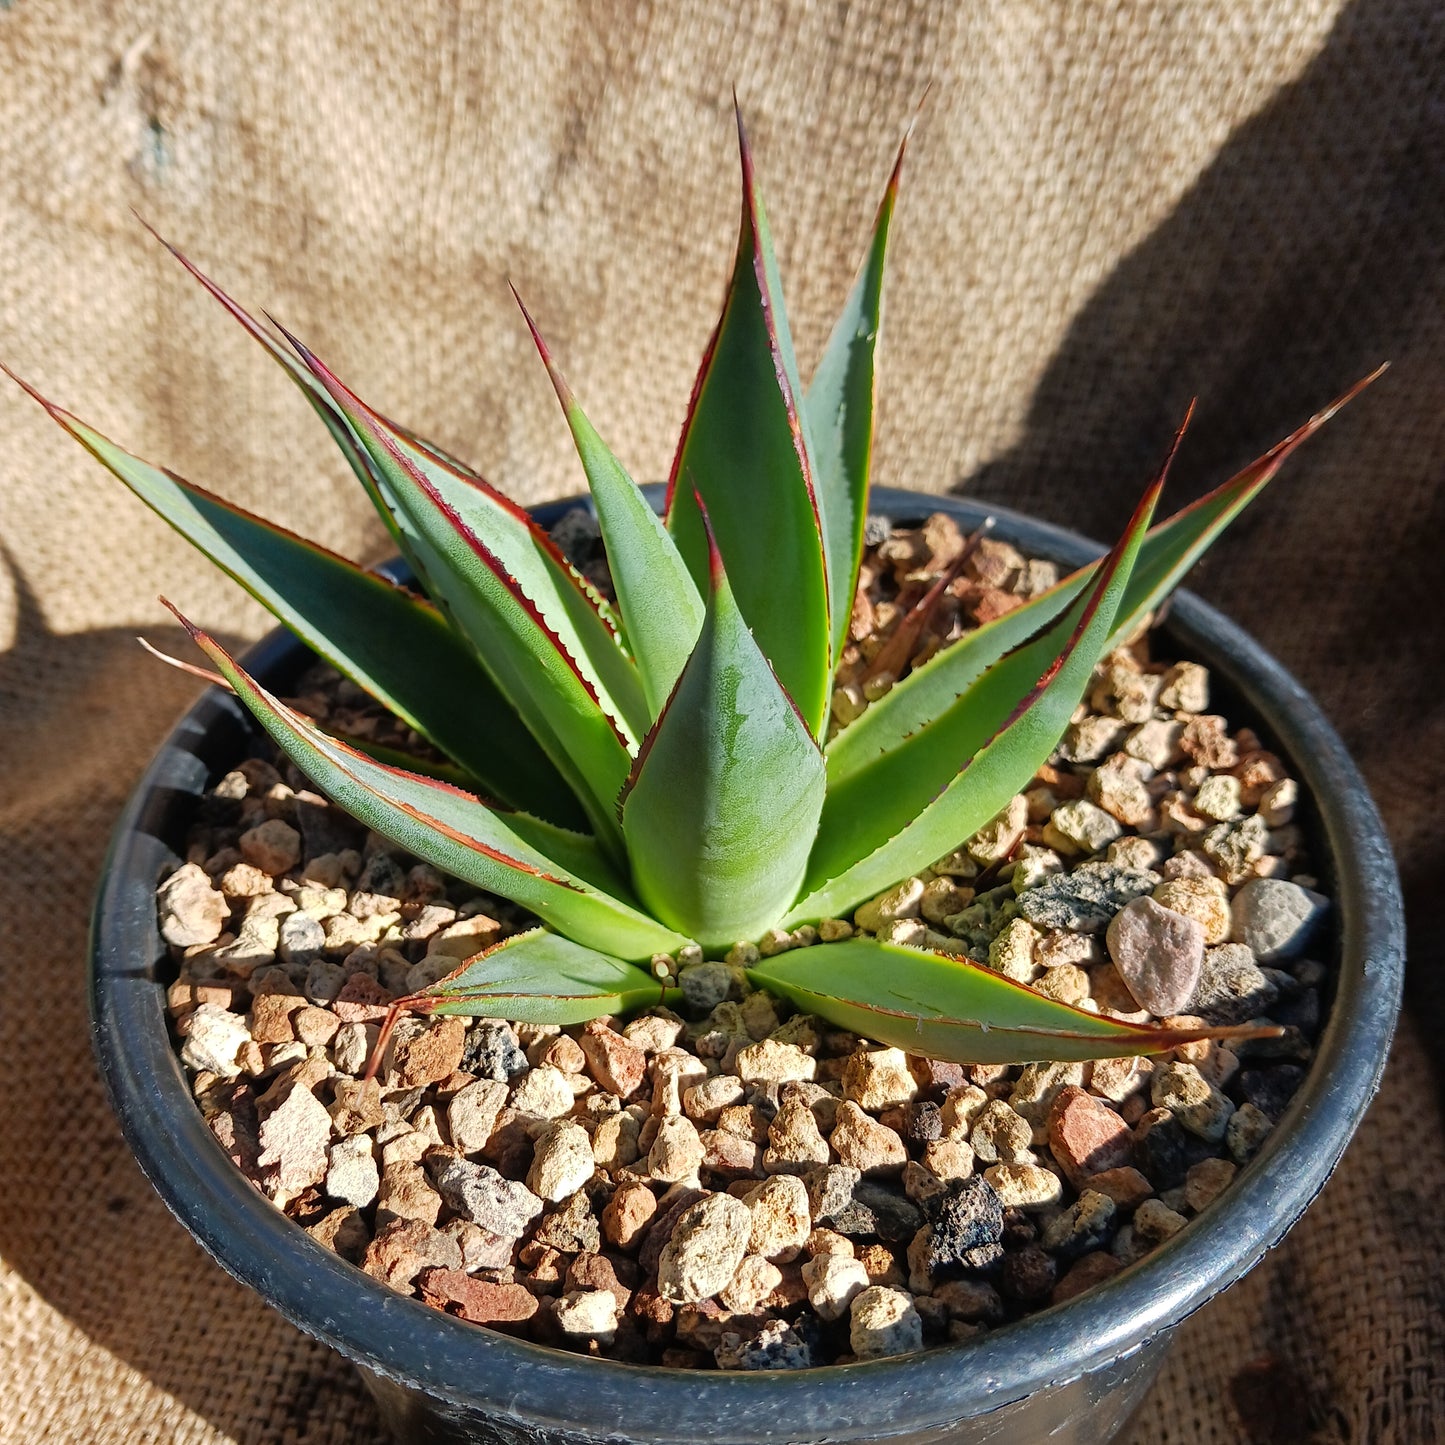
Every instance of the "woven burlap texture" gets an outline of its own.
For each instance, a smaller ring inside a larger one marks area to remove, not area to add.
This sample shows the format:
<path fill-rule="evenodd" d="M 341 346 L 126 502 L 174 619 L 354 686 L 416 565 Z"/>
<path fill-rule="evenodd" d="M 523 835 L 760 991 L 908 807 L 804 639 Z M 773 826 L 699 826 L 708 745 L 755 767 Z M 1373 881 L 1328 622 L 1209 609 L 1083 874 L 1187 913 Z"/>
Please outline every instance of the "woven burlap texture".
<path fill-rule="evenodd" d="M 1187 5 L 1057 0 L 1022 3 L 464 3 L 353 5 L 7 0 L 0 9 L 1 358 L 130 448 L 354 556 L 376 557 L 384 538 L 319 427 L 279 374 L 142 232 L 133 206 L 233 290 L 303 334 L 366 397 L 474 462 L 525 501 L 577 490 L 580 478 L 548 387 L 504 284 L 516 280 L 596 422 L 641 477 L 663 476 L 730 259 L 738 202 L 730 107 L 735 83 L 750 120 L 806 371 L 847 285 L 900 130 L 932 81 L 909 162 L 889 293 L 877 477 L 895 486 L 970 490 L 1101 535 L 1117 527 L 1192 393 L 1202 400 L 1171 494 L 1182 502 L 1270 443 L 1383 358 L 1395 369 L 1308 448 L 1195 578 L 1313 688 L 1344 733 L 1385 810 L 1415 911 L 1407 1019 L 1368 1124 L 1320 1201 L 1264 1265 L 1187 1324 L 1135 1431 L 1135 1445 L 1426 1442 L 1445 1420 L 1439 964 L 1443 624 L 1439 610 L 1445 359 L 1445 12 L 1431 0 L 1222 0 Z M 135 632 L 180 650 L 158 592 L 232 640 L 257 635 L 265 619 L 12 389 L 0 395 L 0 978 L 0 1359 L 0 1440 L 352 1443 L 377 1437 L 376 1417 L 350 1369 L 229 1281 L 172 1220 L 130 1160 L 94 1074 L 84 1010 L 85 915 L 112 820 L 150 751 L 197 685 L 143 657 Z"/>

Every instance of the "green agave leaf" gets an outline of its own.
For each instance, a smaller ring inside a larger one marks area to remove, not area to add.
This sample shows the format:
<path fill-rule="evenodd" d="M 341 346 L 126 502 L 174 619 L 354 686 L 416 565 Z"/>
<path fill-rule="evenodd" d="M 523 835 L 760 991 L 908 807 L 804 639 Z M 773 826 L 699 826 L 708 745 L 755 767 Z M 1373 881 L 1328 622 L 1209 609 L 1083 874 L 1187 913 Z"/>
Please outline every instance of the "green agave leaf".
<path fill-rule="evenodd" d="M 466 646 L 431 606 L 381 577 L 137 458 L 15 378 L 49 415 L 158 514 L 268 608 L 302 640 L 460 764 L 490 792 L 508 804 L 579 826 L 583 820 L 574 795 Z"/>
<path fill-rule="evenodd" d="M 459 969 L 430 988 L 401 1001 L 402 1006 L 433 1013 L 500 1018 L 523 1022 L 569 1025 L 599 1017 L 679 1001 L 680 990 L 665 988 L 643 969 L 540 928 L 510 937 L 465 962 Z"/>
<path fill-rule="evenodd" d="M 517 300 L 556 391 L 588 479 L 608 557 L 609 567 L 647 700 L 651 720 L 659 715 L 693 648 L 702 626 L 704 607 L 695 584 L 667 530 L 639 488 L 589 422 L 552 357 L 530 314 L 518 295 Z"/>
<path fill-rule="evenodd" d="M 711 550 L 710 600 L 701 635 L 672 695 L 638 755 L 620 807 L 623 832 L 639 897 L 660 919 L 708 947 L 720 948 L 758 935 L 775 923 L 801 883 L 824 796 L 825 776 L 821 754 L 807 726 L 770 667 L 740 613 L 715 545 Z"/>
<path fill-rule="evenodd" d="M 949 707 L 992 664 L 1057 618 L 1094 579 L 1098 563 L 1076 571 L 1044 594 L 965 635 L 901 681 L 830 741 L 826 750 L 830 789 L 837 789 L 853 775 L 924 728 Z M 1145 539 L 1111 633 L 1116 640 L 1130 636 L 1147 614 L 1163 602 L 1202 555 L 1273 478 L 1290 455 L 1342 407 L 1385 371 L 1383 366 L 1353 386 L 1273 448 L 1228 481 L 1155 526 Z"/>
<path fill-rule="evenodd" d="M 372 411 L 371 416 L 415 465 L 438 472 L 432 479 L 446 492 L 451 482 L 464 481 L 476 493 L 459 507 L 473 525 L 479 526 L 504 562 L 524 584 L 572 651 L 599 672 L 605 684 L 616 690 L 618 710 L 631 712 L 630 724 L 639 736 L 646 724 L 640 686 L 621 657 L 607 621 L 606 604 L 569 564 L 530 517 L 486 484 L 469 466 L 410 430 Z M 147 225 L 147 229 L 278 363 L 321 417 L 371 498 L 408 563 L 429 592 L 436 592 L 426 566 L 426 548 L 389 492 L 384 472 L 375 462 L 356 427 L 317 374 L 299 362 L 247 312 L 182 253 Z M 500 535 L 490 535 L 474 512 L 489 503 L 495 511 L 494 524 Z M 528 574 L 528 564 L 540 555 L 541 580 Z"/>
<path fill-rule="evenodd" d="M 876 390 L 876 344 L 881 324 L 883 276 L 889 229 L 895 205 L 907 139 L 905 135 L 876 217 L 869 250 L 804 398 L 803 410 L 809 425 L 816 486 L 826 527 L 832 657 L 839 658 L 846 638 L 862 553 L 871 468 Z"/>
<path fill-rule="evenodd" d="M 761 961 L 747 971 L 755 983 L 785 997 L 799 1009 L 871 1038 L 916 1054 L 965 1063 L 1024 1064 L 1040 1060 L 1076 1061 L 1161 1052 L 1201 1038 L 1254 1036 L 1279 1030 L 1258 1028 L 1175 1030 L 1125 1023 L 1061 1004 L 971 961 L 864 938 L 792 950 Z"/>
<path fill-rule="evenodd" d="M 286 373 L 324 423 L 371 500 L 379 515 L 419 579 L 425 582 L 425 575 L 405 533 L 383 494 L 380 481 L 367 453 L 343 415 L 319 381 L 305 368 L 241 306 L 182 252 L 137 214 L 137 219 L 186 271 L 208 291 Z"/>
<path fill-rule="evenodd" d="M 366 444 L 399 510 L 412 525 L 438 600 L 578 796 L 600 838 L 615 848 L 621 843 L 612 809 L 630 768 L 632 739 L 594 676 L 585 671 L 553 623 L 567 616 L 554 608 L 549 616 L 523 585 L 523 578 L 544 591 L 551 572 L 536 549 L 527 559 L 530 521 L 522 512 L 524 547 L 509 549 L 509 561 L 489 545 L 505 529 L 489 526 L 512 507 L 468 504 L 483 493 L 455 474 L 406 454 L 405 444 L 307 349 L 293 340 L 303 360 L 323 381 Z M 488 526 L 488 537 L 481 536 L 470 524 L 476 519 Z M 621 666 L 632 666 L 610 642 Z M 637 683 L 637 704 L 646 709 Z M 436 482 L 449 478 L 445 491 Z"/>
<path fill-rule="evenodd" d="M 443 782 L 463 790 L 476 788 L 479 780 L 467 771 L 452 763 L 426 758 L 330 727 L 321 727 L 322 731 L 331 739 L 379 763 Z M 137 639 L 157 656 L 174 664 L 176 660 L 150 648 L 143 639 Z M 230 689 L 224 678 L 213 673 L 208 680 Z M 498 799 L 506 807 L 505 800 Z"/>
<path fill-rule="evenodd" d="M 580 943 L 625 958 L 646 958 L 659 951 L 673 952 L 688 941 L 638 910 L 594 841 L 519 813 L 502 813 L 473 796 L 447 784 L 384 765 L 334 739 L 261 687 L 217 642 L 176 612 L 178 619 L 242 701 L 296 766 L 336 803 L 370 827 L 439 868 L 530 909 Z"/>
<path fill-rule="evenodd" d="M 783 927 L 838 914 L 950 850 L 998 813 L 1012 796 L 1026 786 L 1057 743 L 1105 650 L 1140 544 L 1169 468 L 1166 460 L 1089 591 L 1051 631 L 1000 661 L 933 724 L 828 794 L 802 899 L 783 921 Z"/>
<path fill-rule="evenodd" d="M 414 534 L 411 541 L 432 568 L 438 506 L 451 514 L 494 560 L 513 590 L 523 596 L 574 661 L 601 704 L 634 743 L 647 725 L 646 705 L 637 671 L 620 647 L 615 632 L 599 608 L 598 598 L 529 514 L 474 474 L 460 469 L 437 451 L 417 444 L 356 396 L 311 352 L 281 328 L 308 368 L 319 378 L 370 455 L 390 504 Z M 443 597 L 447 588 L 442 577 L 432 578 Z M 419 497 L 419 484 L 423 484 L 429 500 Z"/>
<path fill-rule="evenodd" d="M 708 547 L 699 504 L 706 505 L 743 614 L 784 688 L 795 700 L 815 737 L 820 734 L 829 706 L 831 632 L 828 597 L 828 535 L 812 479 L 807 419 L 797 404 L 802 395 L 769 230 L 755 181 L 752 159 L 739 115 L 738 122 L 743 174 L 743 214 L 737 258 L 722 314 L 704 357 L 669 481 L 666 523 L 701 592 L 707 585 Z"/>

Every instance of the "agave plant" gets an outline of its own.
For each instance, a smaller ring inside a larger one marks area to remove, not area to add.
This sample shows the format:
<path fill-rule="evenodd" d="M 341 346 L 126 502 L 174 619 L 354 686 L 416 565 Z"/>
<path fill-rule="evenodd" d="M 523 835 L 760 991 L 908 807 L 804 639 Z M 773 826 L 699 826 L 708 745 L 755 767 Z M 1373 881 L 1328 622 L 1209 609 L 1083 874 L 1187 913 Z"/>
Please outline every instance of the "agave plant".
<path fill-rule="evenodd" d="M 1151 530 L 1167 459 L 1108 556 L 939 652 L 828 741 L 830 700 L 857 584 L 868 501 L 884 261 L 903 148 L 885 190 L 862 269 L 806 391 L 799 379 L 766 218 L 741 123 L 743 198 L 740 244 L 720 319 L 701 363 L 660 518 L 584 415 L 528 316 L 585 470 L 616 591 L 615 604 L 589 585 L 530 516 L 461 463 L 368 406 L 289 332 L 291 351 L 172 248 L 174 254 L 280 364 L 329 428 L 425 594 L 420 596 L 142 461 L 37 394 L 51 415 L 148 504 L 260 600 L 301 639 L 454 762 L 454 775 L 365 749 L 330 733 L 271 694 L 212 638 L 180 618 L 220 675 L 297 767 L 336 803 L 417 857 L 534 912 L 540 925 L 506 938 L 404 1005 L 420 1010 L 569 1024 L 672 999 L 675 962 L 839 916 L 956 848 L 1027 787 L 1060 738 L 1101 657 L 1137 627 L 1333 406 L 1224 485 Z M 1119 1021 L 1058 1003 L 966 959 L 858 936 L 756 958 L 751 981 L 839 1025 L 919 1053 L 977 1062 L 1068 1060 L 1155 1051 L 1198 1035 Z"/>

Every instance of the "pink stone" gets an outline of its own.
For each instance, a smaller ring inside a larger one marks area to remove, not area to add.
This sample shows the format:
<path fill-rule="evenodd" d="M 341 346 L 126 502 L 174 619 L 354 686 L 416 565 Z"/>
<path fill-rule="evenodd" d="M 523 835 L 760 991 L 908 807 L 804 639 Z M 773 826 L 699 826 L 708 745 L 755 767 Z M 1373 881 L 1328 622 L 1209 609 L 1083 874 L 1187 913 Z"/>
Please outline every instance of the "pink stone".
<path fill-rule="evenodd" d="M 1112 918 L 1105 937 L 1110 955 L 1130 993 L 1140 1006 L 1157 1016 L 1178 1013 L 1189 1003 L 1198 985 L 1204 955 L 1205 931 L 1200 922 L 1168 908 L 1148 896 L 1135 899 Z"/>
<path fill-rule="evenodd" d="M 354 973 L 347 979 L 338 993 L 332 1006 L 337 1017 L 343 1022 L 379 1022 L 385 1018 L 394 996 L 371 976 L 364 973 Z"/>
<path fill-rule="evenodd" d="M 1081 1088 L 1069 1085 L 1059 1092 L 1049 1113 L 1048 1134 L 1050 1149 L 1072 1184 L 1078 1188 L 1093 1175 L 1128 1165 L 1132 1156 L 1133 1134 L 1119 1114 Z"/>
<path fill-rule="evenodd" d="M 601 1087 L 623 1098 L 628 1098 L 640 1087 L 646 1072 L 647 1062 L 645 1052 L 600 1021 L 594 1021 L 586 1026 L 579 1040 L 590 1074 Z"/>
<path fill-rule="evenodd" d="M 418 1281 L 423 1299 L 428 1303 L 476 1323 L 498 1327 L 517 1326 L 531 1319 L 539 1308 L 537 1298 L 522 1285 L 490 1283 L 455 1269 L 429 1268 L 420 1273 Z"/>
<path fill-rule="evenodd" d="M 259 1126 L 260 1153 L 257 1164 L 268 1170 L 277 1189 L 291 1195 L 322 1180 L 327 1168 L 327 1147 L 331 1134 L 332 1123 L 329 1113 L 308 1088 L 294 1085 L 282 1102 L 274 1108 Z"/>

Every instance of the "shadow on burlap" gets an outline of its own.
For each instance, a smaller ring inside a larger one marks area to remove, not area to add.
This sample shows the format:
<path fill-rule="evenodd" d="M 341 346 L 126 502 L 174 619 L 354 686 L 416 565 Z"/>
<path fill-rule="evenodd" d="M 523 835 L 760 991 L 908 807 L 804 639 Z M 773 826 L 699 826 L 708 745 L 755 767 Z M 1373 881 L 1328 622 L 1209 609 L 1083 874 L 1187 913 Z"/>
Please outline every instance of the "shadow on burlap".
<path fill-rule="evenodd" d="M 140 235 L 126 209 L 134 204 L 240 293 L 303 328 L 366 393 L 529 500 L 577 488 L 564 434 L 501 283 L 516 275 L 595 418 L 640 475 L 662 475 L 726 269 L 736 204 L 727 126 L 731 82 L 747 102 L 806 366 L 844 289 L 898 127 L 931 77 L 897 228 L 878 454 L 880 480 L 941 490 L 953 483 L 1101 535 L 1115 529 L 1192 393 L 1202 401 L 1172 492 L 1181 502 L 1256 453 L 1381 358 L 1396 368 L 1311 445 L 1195 577 L 1197 586 L 1252 630 L 1320 697 L 1363 765 L 1400 853 L 1412 918 L 1408 1016 L 1366 1128 L 1316 1207 L 1254 1274 L 1187 1323 L 1133 1434 L 1133 1445 L 1425 1443 L 1445 1416 L 1442 1226 L 1440 825 L 1445 629 L 1439 615 L 1445 360 L 1445 18 L 1426 0 L 1103 8 L 1087 4 L 774 6 L 581 7 L 558 0 L 515 22 L 437 0 L 374 16 L 314 7 L 119 3 L 1 9 L 0 191 L 9 259 L 0 278 L 0 355 L 131 447 L 357 556 L 375 556 L 383 541 L 298 403 Z M 85 916 L 111 820 L 193 683 L 142 658 L 132 634 L 179 647 L 153 597 L 164 589 L 206 625 L 239 640 L 262 620 L 18 397 L 1 395 L 0 752 L 0 1317 L 0 1440 L 349 1442 L 375 1439 L 375 1416 L 349 1369 L 232 1284 L 175 1225 L 129 1159 L 94 1076 L 84 1014 Z"/>

